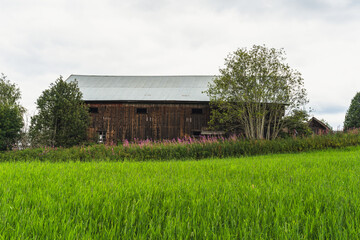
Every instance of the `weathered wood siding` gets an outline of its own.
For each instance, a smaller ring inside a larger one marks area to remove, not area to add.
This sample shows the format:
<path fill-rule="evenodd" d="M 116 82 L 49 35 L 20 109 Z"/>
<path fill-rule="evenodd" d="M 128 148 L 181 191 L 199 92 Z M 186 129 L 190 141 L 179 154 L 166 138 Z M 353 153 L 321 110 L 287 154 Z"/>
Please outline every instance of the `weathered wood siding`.
<path fill-rule="evenodd" d="M 125 139 L 132 140 L 135 138 L 140 139 L 170 139 L 179 137 L 190 136 L 199 133 L 203 129 L 207 127 L 210 116 L 209 104 L 205 103 L 184 104 L 160 103 L 88 103 L 93 112 L 91 112 L 91 123 L 88 134 L 90 140 L 97 140 L 100 132 L 106 132 L 106 142 L 112 141 L 117 142 Z M 146 113 L 137 113 L 138 109 L 146 109 Z M 193 109 L 201 109 L 202 113 L 193 113 Z"/>
<path fill-rule="evenodd" d="M 328 133 L 329 129 L 319 122 L 315 120 L 311 119 L 308 125 L 309 125 L 309 126 L 314 133 L 318 135 L 321 134 Z"/>

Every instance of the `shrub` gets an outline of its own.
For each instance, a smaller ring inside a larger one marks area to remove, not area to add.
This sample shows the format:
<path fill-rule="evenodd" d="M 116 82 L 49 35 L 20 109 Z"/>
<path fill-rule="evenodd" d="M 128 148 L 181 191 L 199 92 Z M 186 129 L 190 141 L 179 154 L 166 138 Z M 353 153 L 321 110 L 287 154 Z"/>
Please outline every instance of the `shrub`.
<path fill-rule="evenodd" d="M 104 145 L 100 144 L 87 146 L 78 146 L 67 148 L 45 147 L 41 148 L 9 151 L 0 153 L 0 161 L 34 161 L 32 160 L 57 162 L 62 161 L 156 161 L 195 159 L 214 158 L 235 157 L 281 153 L 292 153 L 333 148 L 337 148 L 351 146 L 360 144 L 360 136 L 359 131 L 346 133 L 340 133 L 304 138 L 292 138 L 272 140 L 247 140 L 234 136 L 227 139 L 215 137 L 195 139 L 189 138 L 173 140 L 167 140 L 159 142 L 146 140 L 129 143 L 126 140 L 123 145 Z"/>

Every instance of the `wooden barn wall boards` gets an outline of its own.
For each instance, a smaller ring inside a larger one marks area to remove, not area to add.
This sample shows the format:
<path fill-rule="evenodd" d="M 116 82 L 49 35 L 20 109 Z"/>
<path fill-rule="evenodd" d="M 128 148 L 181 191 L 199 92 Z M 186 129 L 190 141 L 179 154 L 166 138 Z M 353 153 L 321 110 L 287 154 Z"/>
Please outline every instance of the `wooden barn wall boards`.
<path fill-rule="evenodd" d="M 91 115 L 92 121 L 89 131 L 89 138 L 97 138 L 100 132 L 105 136 L 107 140 L 114 141 L 126 139 L 131 140 L 135 138 L 140 139 L 170 139 L 180 137 L 195 135 L 199 135 L 202 129 L 207 126 L 209 119 L 209 104 L 203 104 L 155 103 L 117 103 L 89 103 L 90 107 L 92 111 Z"/>

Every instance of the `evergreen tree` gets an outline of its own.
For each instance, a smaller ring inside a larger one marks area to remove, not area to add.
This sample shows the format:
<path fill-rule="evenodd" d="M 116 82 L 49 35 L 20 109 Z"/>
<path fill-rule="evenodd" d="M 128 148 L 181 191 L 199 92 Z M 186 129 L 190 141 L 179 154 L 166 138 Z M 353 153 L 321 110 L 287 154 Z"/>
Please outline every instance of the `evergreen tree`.
<path fill-rule="evenodd" d="M 354 97 L 351 102 L 350 106 L 346 114 L 344 124 L 344 130 L 346 130 L 352 128 L 360 128 L 360 92 L 358 92 Z"/>

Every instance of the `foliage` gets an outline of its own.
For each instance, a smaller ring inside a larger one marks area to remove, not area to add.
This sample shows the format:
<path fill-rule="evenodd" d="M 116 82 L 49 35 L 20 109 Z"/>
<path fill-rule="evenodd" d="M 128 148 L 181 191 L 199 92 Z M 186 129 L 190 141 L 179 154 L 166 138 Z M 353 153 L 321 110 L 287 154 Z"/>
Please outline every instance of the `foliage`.
<path fill-rule="evenodd" d="M 353 128 L 359 128 L 360 126 L 360 92 L 358 92 L 354 97 L 352 100 L 348 110 L 347 111 L 345 118 L 344 125 L 344 130 L 347 130 Z"/>
<path fill-rule="evenodd" d="M 333 127 L 327 122 L 328 121 L 322 118 L 320 121 L 326 125 L 330 131 L 333 131 Z"/>
<path fill-rule="evenodd" d="M 24 124 L 21 131 L 21 135 L 19 140 L 18 141 L 18 147 L 19 149 L 23 149 L 31 147 L 31 140 L 29 134 L 29 130 L 30 126 L 31 116 L 29 112 L 28 111 L 24 111 L 23 116 L 23 122 Z"/>
<path fill-rule="evenodd" d="M 360 167 L 359 154 L 360 147 L 341 150 L 331 150 L 302 154 L 284 154 L 243 158 L 234 158 L 197 161 L 139 162 L 92 162 L 88 163 L 78 162 L 57 163 L 41 162 L 22 162 L 2 163 L 0 170 L 0 239 L 358 239 L 360 235 L 359 221 L 360 217 L 360 198 L 359 177 Z"/>
<path fill-rule="evenodd" d="M 246 140 L 233 136 L 229 139 L 217 138 L 216 137 L 195 139 L 190 138 L 159 142 L 154 142 L 149 140 L 130 143 L 125 141 L 123 145 L 118 146 L 101 144 L 88 146 L 77 146 L 69 148 L 46 147 L 34 149 L 27 149 L 19 151 L 11 151 L 0 153 L 0 161 L 35 161 L 33 160 L 60 162 L 67 161 L 100 161 L 104 160 L 115 161 L 154 161 L 159 160 L 163 161 L 172 160 L 236 157 L 281 153 L 289 153 L 302 152 L 332 148 L 338 148 L 357 145 L 360 145 L 360 132 L 353 130 L 352 132 L 323 135 L 318 135 L 305 138 L 291 138 L 271 140 Z"/>
<path fill-rule="evenodd" d="M 37 104 L 38 114 L 31 118 L 30 135 L 32 140 L 32 144 L 36 146 L 53 146 L 57 147 L 61 146 L 66 147 L 77 145 L 86 140 L 87 134 L 87 130 L 89 123 L 89 116 L 88 107 L 82 102 L 82 94 L 78 87 L 77 82 L 65 82 L 61 76 L 55 82 L 51 84 L 49 89 L 45 90 L 37 100 Z"/>
<path fill-rule="evenodd" d="M 13 145 L 15 145 L 18 139 L 20 139 L 21 133 L 21 129 L 23 125 L 23 122 L 21 109 L 15 106 L 4 105 L 0 104 L 0 151 L 11 149 Z"/>
<path fill-rule="evenodd" d="M 307 103 L 306 92 L 303 86 L 303 79 L 298 71 L 291 69 L 285 62 L 285 53 L 283 49 L 277 50 L 273 48 L 268 49 L 264 46 L 259 46 L 255 45 L 249 50 L 245 48 L 239 49 L 228 56 L 225 60 L 225 68 L 220 69 L 220 75 L 215 78 L 214 82 L 209 84 L 209 88 L 206 92 L 209 97 L 212 110 L 210 125 L 216 129 L 222 128 L 228 132 L 244 132 L 245 136 L 250 139 L 275 139 L 282 128 L 283 121 L 281 120 L 285 112 L 285 106 L 289 112 Z"/>
<path fill-rule="evenodd" d="M 1 74 L 0 79 L 0 104 L 3 105 L 8 105 L 13 106 L 15 105 L 20 106 L 19 101 L 21 97 L 21 93 L 19 88 L 16 85 L 16 84 L 10 82 L 4 74 Z"/>
<path fill-rule="evenodd" d="M 19 88 L 14 84 L 9 81 L 3 73 L 0 77 L 0 151 L 8 149 L 11 149 L 13 145 L 17 142 L 20 137 L 23 124 L 22 114 L 24 113 L 24 107 L 20 106 L 19 102 L 21 95 Z"/>
<path fill-rule="evenodd" d="M 312 133 L 312 131 L 308 125 L 309 115 L 307 111 L 305 110 L 298 110 L 296 109 L 292 111 L 291 115 L 285 117 L 283 121 L 284 121 L 283 125 L 287 130 L 289 135 L 292 136 L 310 136 Z"/>

